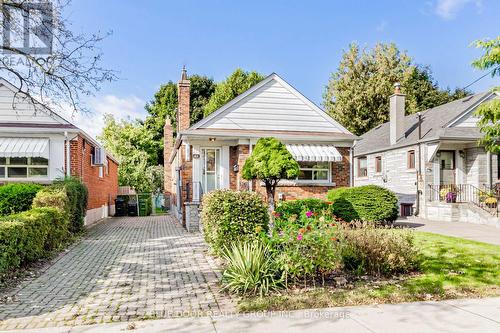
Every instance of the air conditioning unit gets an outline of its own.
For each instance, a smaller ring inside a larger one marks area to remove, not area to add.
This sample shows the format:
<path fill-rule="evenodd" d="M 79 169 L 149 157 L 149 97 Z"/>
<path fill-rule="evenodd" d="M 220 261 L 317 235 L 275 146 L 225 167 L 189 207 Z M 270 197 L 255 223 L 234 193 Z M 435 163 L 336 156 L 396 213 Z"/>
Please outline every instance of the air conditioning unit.
<path fill-rule="evenodd" d="M 105 150 L 101 147 L 95 147 L 93 148 L 92 157 L 92 164 L 95 165 L 101 166 L 106 164 L 106 154 Z"/>

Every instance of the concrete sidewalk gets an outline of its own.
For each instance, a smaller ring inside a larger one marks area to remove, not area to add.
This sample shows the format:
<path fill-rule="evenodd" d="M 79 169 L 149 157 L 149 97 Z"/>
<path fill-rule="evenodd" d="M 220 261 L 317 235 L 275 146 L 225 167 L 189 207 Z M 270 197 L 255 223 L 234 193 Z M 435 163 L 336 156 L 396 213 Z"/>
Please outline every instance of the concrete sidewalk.
<path fill-rule="evenodd" d="M 492 226 L 471 223 L 438 221 L 433 221 L 417 217 L 413 217 L 409 219 L 398 219 L 395 223 L 396 226 L 402 226 L 412 228 L 414 228 L 419 231 L 429 232 L 449 236 L 458 237 L 471 240 L 498 245 L 500 245 L 500 228 Z"/>
<path fill-rule="evenodd" d="M 487 298 L 485 299 L 456 300 L 437 302 L 424 302 L 324 309 L 281 312 L 258 313 L 207 317 L 169 319 L 108 324 L 73 327 L 36 329 L 10 332 L 57 333 L 90 333 L 105 332 L 109 333 L 136 332 L 156 333 L 161 332 L 237 332 L 241 333 L 252 332 L 346 332 L 354 333 L 395 332 L 411 333 L 416 332 L 451 332 L 455 333 L 466 332 L 500 332 L 500 298 Z"/>

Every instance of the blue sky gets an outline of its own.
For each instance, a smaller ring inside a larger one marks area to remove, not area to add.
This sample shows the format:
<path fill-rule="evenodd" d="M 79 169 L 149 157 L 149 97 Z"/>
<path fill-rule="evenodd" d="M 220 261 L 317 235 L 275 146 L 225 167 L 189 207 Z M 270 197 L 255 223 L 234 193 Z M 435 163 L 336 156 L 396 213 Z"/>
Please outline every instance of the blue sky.
<path fill-rule="evenodd" d="M 80 125 L 95 135 L 99 132 L 102 114 L 108 112 L 120 117 L 144 117 L 143 107 L 162 83 L 179 78 L 181 66 L 186 65 L 188 72 L 209 75 L 219 82 L 238 67 L 267 74 L 276 72 L 317 104 L 321 104 L 323 91 L 330 75 L 337 67 L 343 50 L 352 42 L 369 47 L 378 42 L 394 42 L 414 58 L 417 63 L 429 65 L 441 87 L 465 86 L 483 74 L 470 66 L 471 61 L 480 55 L 480 51 L 468 46 L 473 40 L 486 37 L 495 37 L 500 34 L 500 0 L 362 1 L 298 1 L 288 0 L 216 1 L 186 1 L 74 0 L 67 13 L 76 32 L 114 31 L 103 43 L 104 65 L 119 72 L 120 80 L 106 85 L 89 103 L 94 111 L 93 115 L 79 116 Z M 472 91 L 481 91 L 500 84 L 500 79 L 487 77 L 471 87 Z"/>

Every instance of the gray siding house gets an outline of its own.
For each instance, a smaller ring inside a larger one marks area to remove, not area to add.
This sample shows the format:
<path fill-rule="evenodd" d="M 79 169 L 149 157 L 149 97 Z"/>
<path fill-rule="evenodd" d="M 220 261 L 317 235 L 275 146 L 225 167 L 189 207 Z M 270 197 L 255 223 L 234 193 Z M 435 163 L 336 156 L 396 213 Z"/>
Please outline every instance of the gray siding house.
<path fill-rule="evenodd" d="M 486 92 L 473 95 L 415 114 L 405 116 L 405 97 L 396 83 L 395 93 L 390 97 L 390 121 L 380 125 L 363 135 L 354 148 L 354 186 L 376 184 L 392 190 L 398 195 L 401 216 L 415 215 L 434 220 L 466 221 L 493 224 L 498 224 L 496 204 L 488 206 L 483 203 L 487 193 L 499 183 L 499 156 L 491 154 L 478 145 L 478 140 L 482 136 L 477 126 L 478 119 L 474 116 L 474 112 L 479 105 L 492 99 L 500 98 L 499 92 Z"/>

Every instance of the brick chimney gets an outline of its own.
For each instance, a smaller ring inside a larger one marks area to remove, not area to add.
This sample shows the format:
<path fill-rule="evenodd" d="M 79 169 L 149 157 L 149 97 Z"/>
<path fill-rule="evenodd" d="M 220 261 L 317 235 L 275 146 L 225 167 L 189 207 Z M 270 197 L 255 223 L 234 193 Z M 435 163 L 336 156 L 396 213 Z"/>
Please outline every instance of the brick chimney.
<path fill-rule="evenodd" d="M 169 159 L 174 149 L 173 130 L 171 123 L 170 118 L 167 117 L 165 122 L 164 129 L 164 190 L 166 197 L 170 200 L 172 192 L 173 182 L 172 168 L 170 162 L 169 164 Z M 170 202 L 166 202 L 167 207 L 170 207 Z"/>
<path fill-rule="evenodd" d="M 394 94 L 390 98 L 390 144 L 392 145 L 396 144 L 398 139 L 404 136 L 405 130 L 405 103 L 406 95 L 401 93 L 401 86 L 399 82 L 394 84 L 395 89 Z"/>
<path fill-rule="evenodd" d="M 177 121 L 177 136 L 182 131 L 187 130 L 190 126 L 190 82 L 187 76 L 186 68 L 183 66 L 181 77 L 181 79 L 178 83 L 178 98 Z"/>

